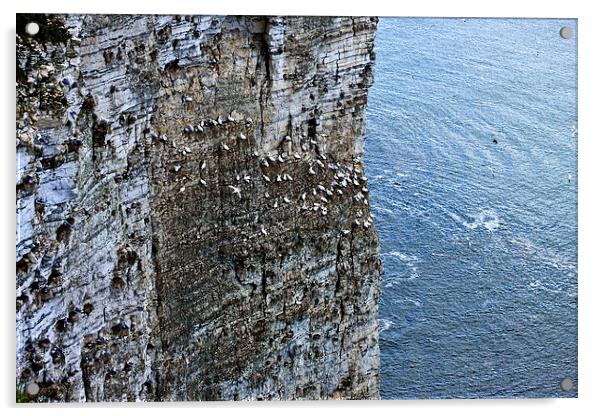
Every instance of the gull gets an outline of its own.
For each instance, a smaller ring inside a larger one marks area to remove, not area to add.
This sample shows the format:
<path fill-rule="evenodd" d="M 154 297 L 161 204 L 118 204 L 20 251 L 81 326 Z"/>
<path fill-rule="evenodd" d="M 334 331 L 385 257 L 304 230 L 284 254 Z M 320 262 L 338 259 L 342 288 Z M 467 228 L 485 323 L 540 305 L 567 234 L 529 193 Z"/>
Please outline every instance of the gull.
<path fill-rule="evenodd" d="M 323 163 L 319 160 L 316 160 L 316 162 L 319 166 L 323 168 L 325 167 Z"/>
<path fill-rule="evenodd" d="M 253 150 L 253 155 L 254 157 L 258 157 L 259 155 L 259 154 L 256 149 L 254 152 Z"/>
<path fill-rule="evenodd" d="M 183 99 L 184 102 L 192 102 L 193 100 L 193 98 L 189 96 L 184 96 Z"/>
<path fill-rule="evenodd" d="M 322 160 L 326 160 L 326 156 L 322 155 L 324 154 L 319 154 L 319 156 Z"/>
<path fill-rule="evenodd" d="M 269 177 L 266 175 L 262 175 L 265 181 L 267 182 L 271 182 Z"/>
<path fill-rule="evenodd" d="M 223 120 L 220 115 L 219 117 L 218 115 L 217 124 L 222 125 L 224 121 Z"/>
<path fill-rule="evenodd" d="M 226 151 L 228 151 L 230 149 L 228 145 L 222 142 L 220 148 L 221 146 L 221 150 Z"/>
<path fill-rule="evenodd" d="M 232 185 L 227 186 L 232 190 L 232 193 L 238 195 L 239 198 L 241 198 L 241 189 Z"/>
<path fill-rule="evenodd" d="M 278 207 L 278 203 L 276 200 L 273 205 L 273 208 L 277 208 Z"/>
<path fill-rule="evenodd" d="M 276 181 L 279 182 L 283 181 L 282 180 L 281 175 L 277 175 Z"/>
<path fill-rule="evenodd" d="M 367 181 L 367 177 L 366 176 L 362 176 L 361 179 L 362 181 L 366 182 Z"/>
<path fill-rule="evenodd" d="M 315 189 L 316 188 L 312 188 L 312 193 L 314 196 L 318 194 L 317 193 Z"/>
<path fill-rule="evenodd" d="M 357 219 L 354 221 L 357 226 L 360 226 L 360 223 L 358 219 Z"/>
<path fill-rule="evenodd" d="M 319 184 L 318 186 L 318 190 L 319 189 L 324 192 L 325 191 L 326 191 L 325 187 L 323 185 Z"/>
<path fill-rule="evenodd" d="M 190 148 L 186 146 L 185 145 L 184 150 L 186 153 L 190 153 L 192 152 Z"/>
<path fill-rule="evenodd" d="M 324 197 L 323 196 L 319 199 L 323 202 L 326 203 L 328 203 L 328 200 Z"/>
<path fill-rule="evenodd" d="M 368 189 L 366 187 L 362 187 L 362 192 L 367 193 L 368 193 Z"/>
<path fill-rule="evenodd" d="M 301 197 L 301 198 L 304 202 L 306 198 L 306 193 L 303 193 Z"/>
<path fill-rule="evenodd" d="M 278 159 L 277 159 L 279 163 L 284 163 L 284 160 L 281 155 L 278 155 Z"/>
<path fill-rule="evenodd" d="M 181 187 L 179 190 L 180 193 L 183 193 L 184 192 L 186 188 L 185 187 Z"/>
<path fill-rule="evenodd" d="M 283 179 L 288 181 L 292 181 L 294 179 L 291 176 L 286 173 L 284 174 L 283 175 Z"/>
<path fill-rule="evenodd" d="M 343 179 L 342 183 L 341 181 L 341 186 L 346 187 L 347 187 L 347 180 L 345 179 Z"/>
<path fill-rule="evenodd" d="M 289 202 L 290 204 L 290 202 L 289 198 L 285 196 L 283 199 L 284 202 L 288 204 Z"/>
<path fill-rule="evenodd" d="M 203 128 L 200 124 L 195 126 L 195 131 L 198 132 L 203 132 Z"/>
<path fill-rule="evenodd" d="M 311 165 L 309 168 L 309 171 L 310 175 L 315 175 L 316 173 Z"/>
<path fill-rule="evenodd" d="M 187 125 L 184 129 L 184 132 L 189 133 L 193 131 L 194 131 L 194 129 L 191 125 Z"/>
<path fill-rule="evenodd" d="M 242 140 L 246 140 L 246 136 L 245 134 L 241 132 L 239 135 L 239 138 Z"/>
<path fill-rule="evenodd" d="M 297 153 L 294 153 L 294 157 L 296 160 L 300 160 L 301 159 L 301 155 L 300 157 L 299 153 L 295 152 Z"/>
<path fill-rule="evenodd" d="M 207 186 L 205 185 L 207 184 L 205 180 L 201 178 L 200 181 L 200 182 L 203 186 Z"/>
<path fill-rule="evenodd" d="M 262 164 L 263 166 L 268 167 L 269 167 L 269 164 L 267 160 L 264 160 Z"/>
<path fill-rule="evenodd" d="M 203 160 L 203 162 L 201 166 L 201 170 L 204 170 L 206 167 L 206 160 Z"/>
<path fill-rule="evenodd" d="M 326 192 L 328 196 L 332 196 L 333 194 L 334 193 L 330 190 L 326 190 Z"/>
<path fill-rule="evenodd" d="M 229 122 L 233 122 L 235 121 L 234 119 L 230 114 L 229 116 L 228 114 L 227 119 Z"/>
<path fill-rule="evenodd" d="M 343 195 L 343 193 L 340 189 L 336 189 L 338 190 L 336 191 L 338 195 Z"/>
<path fill-rule="evenodd" d="M 246 120 L 247 123 L 252 123 L 253 122 L 252 118 L 248 117 Z"/>
<path fill-rule="evenodd" d="M 251 179 L 249 175 L 245 175 L 243 178 L 244 181 L 248 183 L 250 182 L 250 178 Z"/>
<path fill-rule="evenodd" d="M 267 158 L 270 162 L 275 162 L 276 160 L 272 155 L 268 153 Z"/>
<path fill-rule="evenodd" d="M 342 230 L 342 231 L 344 235 L 348 235 L 350 232 L 350 230 Z"/>
<path fill-rule="evenodd" d="M 364 221 L 363 225 L 365 229 L 369 228 L 370 224 L 368 221 Z"/>
<path fill-rule="evenodd" d="M 360 186 L 359 182 L 358 181 L 354 179 L 353 182 L 354 185 L 356 186 Z"/>
<path fill-rule="evenodd" d="M 174 171 L 177 172 L 181 169 L 181 166 L 180 165 L 177 165 L 174 167 Z"/>
<path fill-rule="evenodd" d="M 265 226 L 261 226 L 261 232 L 262 234 L 267 236 L 268 234 L 264 227 Z"/>
<path fill-rule="evenodd" d="M 240 175 L 237 174 L 236 176 L 236 180 L 239 181 L 240 181 Z"/>
<path fill-rule="evenodd" d="M 270 196 L 268 192 L 265 192 L 264 196 L 266 197 L 264 198 L 269 198 L 269 196 Z"/>
<path fill-rule="evenodd" d="M 159 137 L 159 140 L 163 142 L 166 142 L 168 139 L 166 135 L 165 134 L 161 134 Z"/>
<path fill-rule="evenodd" d="M 321 213 L 323 216 L 327 215 L 328 211 L 326 208 L 323 208 L 321 212 Z"/>

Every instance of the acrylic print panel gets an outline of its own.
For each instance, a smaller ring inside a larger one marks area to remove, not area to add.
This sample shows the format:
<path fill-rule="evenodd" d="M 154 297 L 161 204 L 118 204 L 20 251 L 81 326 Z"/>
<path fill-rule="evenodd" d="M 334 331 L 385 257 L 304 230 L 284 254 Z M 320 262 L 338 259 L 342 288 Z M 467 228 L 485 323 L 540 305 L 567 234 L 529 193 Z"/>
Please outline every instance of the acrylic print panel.
<path fill-rule="evenodd" d="M 577 397 L 577 202 L 576 20 L 254 16 L 18 15 L 17 19 L 16 174 L 16 401 L 44 402 Z"/>

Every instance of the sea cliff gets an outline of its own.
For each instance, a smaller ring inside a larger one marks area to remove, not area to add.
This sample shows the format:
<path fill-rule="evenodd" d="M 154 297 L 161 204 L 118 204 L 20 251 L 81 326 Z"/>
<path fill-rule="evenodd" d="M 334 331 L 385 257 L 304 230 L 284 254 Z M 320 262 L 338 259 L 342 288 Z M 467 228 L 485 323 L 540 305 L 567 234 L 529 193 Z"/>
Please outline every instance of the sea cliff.
<path fill-rule="evenodd" d="M 17 23 L 36 18 L 41 30 L 35 37 L 17 30 L 16 251 L 16 383 L 20 389 L 34 382 L 41 388 L 34 401 L 213 400 L 323 399 L 330 398 L 362 399 L 379 398 L 378 304 L 382 271 L 377 234 L 372 224 L 367 184 L 362 159 L 368 89 L 372 82 L 376 18 L 220 16 L 19 15 Z"/>

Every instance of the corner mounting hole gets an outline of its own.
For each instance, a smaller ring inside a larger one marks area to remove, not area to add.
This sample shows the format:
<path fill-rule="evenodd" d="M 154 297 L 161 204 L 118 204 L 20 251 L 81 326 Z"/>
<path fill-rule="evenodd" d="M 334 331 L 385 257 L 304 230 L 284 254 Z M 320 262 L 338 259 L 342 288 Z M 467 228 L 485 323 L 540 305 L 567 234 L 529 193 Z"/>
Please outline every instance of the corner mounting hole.
<path fill-rule="evenodd" d="M 560 28 L 560 35 L 563 39 L 567 39 L 571 38 L 572 34 L 572 29 L 569 27 L 565 27 L 567 26 Z"/>
<path fill-rule="evenodd" d="M 34 22 L 30 22 L 25 26 L 25 30 L 27 34 L 32 35 L 32 36 L 37 34 L 39 32 L 39 28 L 40 29 L 38 24 Z"/>
<path fill-rule="evenodd" d="M 571 379 L 569 378 L 563 378 L 560 383 L 560 387 L 563 391 L 567 392 L 573 389 L 573 383 Z"/>
<path fill-rule="evenodd" d="M 40 389 L 39 385 L 37 383 L 33 382 L 26 386 L 26 393 L 30 396 L 35 396 L 39 393 Z"/>

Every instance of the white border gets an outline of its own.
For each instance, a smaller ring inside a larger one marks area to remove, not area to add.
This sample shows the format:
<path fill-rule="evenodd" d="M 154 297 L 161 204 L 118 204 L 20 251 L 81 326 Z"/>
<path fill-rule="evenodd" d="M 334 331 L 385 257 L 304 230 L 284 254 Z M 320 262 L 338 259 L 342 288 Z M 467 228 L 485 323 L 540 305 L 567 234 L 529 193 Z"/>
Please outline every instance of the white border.
<path fill-rule="evenodd" d="M 602 161 L 600 123 L 602 107 L 601 64 L 602 16 L 591 2 L 549 0 L 538 4 L 521 0 L 509 0 L 494 2 L 461 0 L 443 1 L 422 0 L 395 5 L 390 1 L 373 0 L 356 1 L 303 0 L 298 2 L 245 0 L 214 1 L 156 0 L 51 1 L 35 0 L 4 0 L 2 14 L 3 54 L 1 94 L 3 136 L 1 140 L 4 172 L 1 176 L 3 203 L 3 250 L 0 250 L 3 268 L 3 318 L 1 322 L 5 341 L 1 361 L 2 406 L 9 408 L 7 413 L 82 414 L 82 412 L 100 415 L 143 414 L 161 414 L 167 411 L 193 414 L 298 414 L 338 412 L 364 415 L 369 412 L 400 414 L 491 415 L 506 415 L 510 413 L 544 413 L 548 415 L 588 414 L 601 409 L 601 334 L 602 274 L 597 266 L 597 257 L 602 255 L 601 233 L 601 169 Z M 15 59 L 14 32 L 16 12 L 111 13 L 196 14 L 239 14 L 425 16 L 498 17 L 543 17 L 578 18 L 579 36 L 579 215 L 579 399 L 443 401 L 357 402 L 235 403 L 203 403 L 123 405 L 81 407 L 70 405 L 14 408 L 14 243 L 15 215 L 14 204 L 14 101 Z"/>

